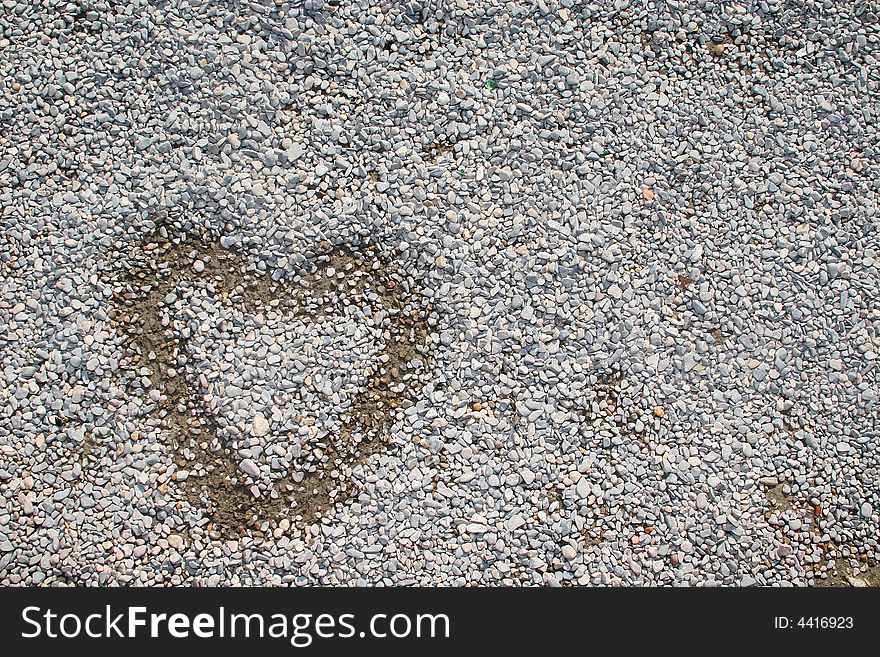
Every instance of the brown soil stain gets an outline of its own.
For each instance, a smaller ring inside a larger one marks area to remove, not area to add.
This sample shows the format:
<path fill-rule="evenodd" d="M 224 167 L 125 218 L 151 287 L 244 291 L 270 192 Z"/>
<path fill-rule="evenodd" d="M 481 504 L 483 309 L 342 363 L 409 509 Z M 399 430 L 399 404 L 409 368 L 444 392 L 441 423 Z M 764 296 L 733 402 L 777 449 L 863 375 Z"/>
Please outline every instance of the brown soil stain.
<path fill-rule="evenodd" d="M 124 261 L 117 264 L 116 282 L 122 285 L 113 298 L 112 323 L 125 338 L 131 353 L 130 368 L 149 368 L 152 387 L 162 394 L 152 413 L 159 419 L 175 463 L 191 472 L 187 481 L 177 483 L 191 506 L 201 509 L 211 519 L 208 528 L 216 538 L 225 538 L 250 533 L 260 535 L 286 517 L 291 522 L 313 522 L 353 493 L 352 486 L 338 474 L 364 462 L 369 456 L 391 445 L 390 428 L 397 410 L 411 404 L 424 382 L 408 365 L 415 360 L 430 364 L 427 346 L 432 308 L 391 260 L 372 246 L 362 248 L 330 247 L 309 260 L 302 274 L 290 280 L 274 281 L 270 277 L 247 274 L 247 258 L 206 237 L 190 236 L 173 241 L 157 229 Z M 315 321 L 340 310 L 350 302 L 366 300 L 366 293 L 390 318 L 385 346 L 377 355 L 378 370 L 370 384 L 356 397 L 339 433 L 299 472 L 292 470 L 275 482 L 272 495 L 255 496 L 243 480 L 236 458 L 228 448 L 217 443 L 218 423 L 205 408 L 180 363 L 188 360 L 187 341 L 162 323 L 166 297 L 185 284 L 203 285 L 217 298 L 254 313 L 271 306 L 275 311 Z M 205 265 L 198 274 L 193 267 L 197 259 Z"/>

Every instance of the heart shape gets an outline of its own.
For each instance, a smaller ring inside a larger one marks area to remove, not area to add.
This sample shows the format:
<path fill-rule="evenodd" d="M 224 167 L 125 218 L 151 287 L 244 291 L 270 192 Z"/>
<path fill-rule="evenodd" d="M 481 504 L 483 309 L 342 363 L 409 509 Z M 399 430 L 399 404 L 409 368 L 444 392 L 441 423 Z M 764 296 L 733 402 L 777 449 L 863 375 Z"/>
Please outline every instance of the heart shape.
<path fill-rule="evenodd" d="M 161 227 L 126 260 L 120 261 L 117 278 L 123 289 L 115 295 L 112 319 L 131 347 L 131 365 L 146 385 L 172 449 L 178 481 L 190 505 L 204 510 L 218 536 L 269 531 L 283 520 L 312 522 L 351 493 L 350 470 L 391 443 L 389 432 L 398 408 L 409 406 L 428 377 L 427 339 L 431 329 L 431 307 L 412 279 L 373 246 L 357 249 L 336 247 L 310 257 L 302 274 L 288 279 L 246 275 L 247 258 L 201 236 L 171 241 Z M 230 347 L 234 354 L 254 365 L 261 382 L 257 388 L 242 385 L 241 373 L 222 357 Z M 318 423 L 303 415 L 323 395 L 338 405 Z M 305 339 L 323 336 L 323 352 Z M 280 327 L 285 338 L 272 342 Z M 235 347 L 236 338 L 250 348 Z M 195 336 L 199 354 L 190 346 Z"/>

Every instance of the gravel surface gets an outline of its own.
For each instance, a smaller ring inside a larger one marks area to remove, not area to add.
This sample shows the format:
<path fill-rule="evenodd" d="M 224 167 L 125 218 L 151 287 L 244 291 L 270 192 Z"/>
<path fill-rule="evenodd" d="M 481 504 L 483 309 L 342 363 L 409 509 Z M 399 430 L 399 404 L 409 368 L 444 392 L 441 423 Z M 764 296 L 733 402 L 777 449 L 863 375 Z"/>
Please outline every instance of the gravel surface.
<path fill-rule="evenodd" d="M 0 16 L 0 577 L 3 585 L 333 584 L 540 585 L 877 585 L 880 554 L 880 446 L 878 442 L 880 107 L 880 3 L 824 0 L 591 2 L 407 0 L 386 2 L 3 0 Z"/>

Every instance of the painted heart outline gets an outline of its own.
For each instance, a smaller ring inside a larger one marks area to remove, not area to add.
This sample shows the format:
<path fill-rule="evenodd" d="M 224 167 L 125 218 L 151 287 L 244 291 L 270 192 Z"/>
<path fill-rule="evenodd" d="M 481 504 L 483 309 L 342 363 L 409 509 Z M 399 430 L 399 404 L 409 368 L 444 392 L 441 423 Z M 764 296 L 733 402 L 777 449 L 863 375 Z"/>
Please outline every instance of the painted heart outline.
<path fill-rule="evenodd" d="M 126 258 L 115 263 L 121 290 L 114 295 L 113 323 L 127 343 L 131 356 L 131 371 L 149 371 L 150 387 L 161 394 L 150 412 L 159 419 L 175 465 L 190 475 L 178 485 L 189 503 L 210 518 L 208 529 L 222 537 L 248 532 L 263 533 L 284 520 L 313 522 L 353 492 L 345 473 L 391 444 L 390 429 L 398 409 L 411 405 L 429 375 L 428 337 L 431 331 L 432 306 L 419 291 L 415 279 L 373 245 L 362 247 L 335 246 L 307 255 L 301 274 L 281 280 L 248 272 L 248 260 L 243 254 L 222 248 L 217 241 L 205 236 L 170 237 L 161 226 Z M 236 304 L 247 313 L 255 313 L 267 306 L 290 317 L 315 321 L 341 312 L 346 305 L 367 300 L 382 309 L 384 344 L 376 355 L 376 369 L 369 384 L 355 396 L 338 432 L 327 440 L 320 456 L 310 455 L 298 470 L 293 468 L 275 481 L 270 495 L 255 496 L 240 470 L 236 455 L 219 439 L 219 423 L 202 402 L 188 348 L 189 339 L 173 330 L 170 307 L 176 299 L 176 291 L 183 287 L 200 288 L 224 303 Z"/>

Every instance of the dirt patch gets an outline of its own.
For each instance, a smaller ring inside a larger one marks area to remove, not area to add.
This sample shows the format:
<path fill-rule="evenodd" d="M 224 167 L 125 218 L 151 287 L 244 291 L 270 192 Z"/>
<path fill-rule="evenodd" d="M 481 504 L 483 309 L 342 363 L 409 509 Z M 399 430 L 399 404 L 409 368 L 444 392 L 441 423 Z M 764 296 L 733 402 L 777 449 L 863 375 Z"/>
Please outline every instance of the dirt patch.
<path fill-rule="evenodd" d="M 585 418 L 588 422 L 593 423 L 605 417 L 616 415 L 620 393 L 620 377 L 615 374 L 603 374 L 598 377 L 597 383 L 592 388 L 592 394 L 586 399 Z"/>
<path fill-rule="evenodd" d="M 848 559 L 844 558 L 837 561 L 834 568 L 825 579 L 816 578 L 814 586 L 822 588 L 829 587 L 880 587 L 880 564 L 869 561 L 867 571 L 854 574 L 853 569 Z M 865 560 L 860 555 L 860 560 Z"/>
<path fill-rule="evenodd" d="M 209 530 L 223 537 L 268 531 L 284 519 L 292 522 L 312 522 L 352 493 L 352 485 L 341 475 L 392 443 L 389 431 L 398 409 L 410 405 L 423 384 L 427 367 L 412 372 L 410 365 L 415 359 L 429 365 L 426 343 L 430 330 L 431 307 L 395 263 L 373 246 L 359 248 L 331 247 L 306 259 L 300 274 L 282 282 L 249 270 L 247 258 L 202 235 L 171 239 L 161 228 L 116 265 L 112 323 L 126 339 L 130 352 L 129 371 L 149 372 L 152 388 L 161 394 L 152 412 L 159 420 L 174 463 L 191 474 L 178 484 L 190 504 L 210 517 Z M 385 311 L 389 325 L 383 330 L 387 339 L 377 358 L 378 369 L 369 385 L 356 396 L 339 432 L 319 450 L 310 450 L 303 467 L 291 469 L 275 482 L 271 495 L 255 495 L 245 482 L 233 452 L 218 439 L 218 422 L 204 407 L 192 381 L 199 376 L 189 358 L 187 341 L 170 328 L 167 300 L 174 297 L 175 289 L 198 285 L 224 303 L 235 304 L 250 314 L 270 307 L 291 317 L 314 321 L 368 298 Z"/>
<path fill-rule="evenodd" d="M 426 144 L 423 149 L 423 151 L 425 158 L 428 162 L 435 163 L 439 160 L 446 157 L 454 151 L 454 142 L 447 140 L 438 140 L 438 141 Z"/>
<path fill-rule="evenodd" d="M 693 278 L 685 274 L 679 274 L 677 277 L 677 285 L 679 290 L 683 292 L 688 290 L 694 282 Z"/>
<path fill-rule="evenodd" d="M 807 567 L 814 577 L 813 587 L 880 587 L 880 565 L 869 558 L 845 545 L 838 545 L 829 541 L 817 542 L 815 547 L 822 552 L 821 560 Z M 821 537 L 823 533 L 819 522 L 823 511 L 820 506 L 809 506 L 803 511 L 799 500 L 792 495 L 784 492 L 785 481 L 777 484 L 765 486 L 765 495 L 768 506 L 765 516 L 787 512 L 793 512 L 797 515 L 810 515 L 810 529 L 816 537 Z M 869 568 L 866 572 L 854 574 L 850 562 L 851 557 L 863 563 Z M 826 569 L 830 561 L 832 554 L 837 555 L 834 568 L 822 579 L 817 574 Z"/>
<path fill-rule="evenodd" d="M 779 513 L 787 511 L 793 508 L 792 497 L 784 493 L 784 482 L 766 488 L 765 493 L 766 499 L 771 513 Z"/>

